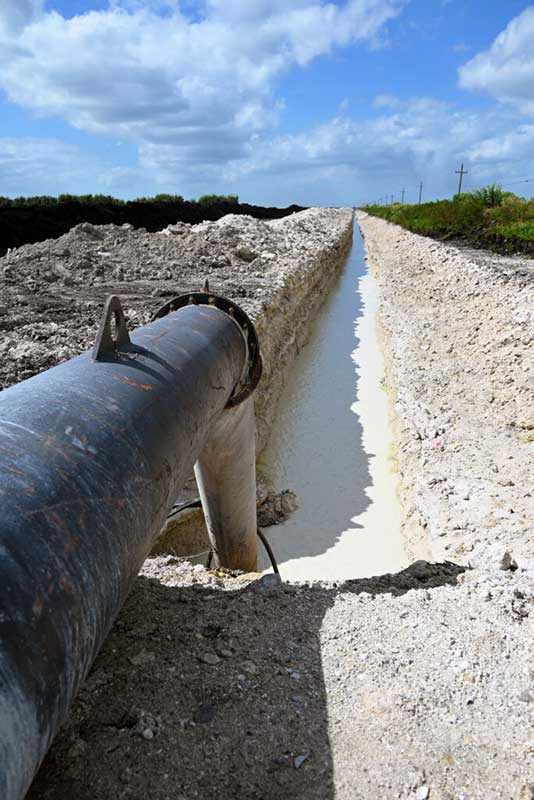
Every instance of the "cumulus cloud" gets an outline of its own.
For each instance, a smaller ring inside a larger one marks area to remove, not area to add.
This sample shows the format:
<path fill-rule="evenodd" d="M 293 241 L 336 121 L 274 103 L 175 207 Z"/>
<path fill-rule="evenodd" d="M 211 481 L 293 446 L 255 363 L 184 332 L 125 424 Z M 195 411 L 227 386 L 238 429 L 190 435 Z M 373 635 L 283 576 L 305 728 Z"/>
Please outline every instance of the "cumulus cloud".
<path fill-rule="evenodd" d="M 455 170 L 463 160 L 469 168 L 469 181 L 510 180 L 532 169 L 534 129 L 515 114 L 515 106 L 534 109 L 534 82 L 523 78 L 534 59 L 527 44 L 534 33 L 534 8 L 514 19 L 486 53 L 481 54 L 461 68 L 462 86 L 486 90 L 514 105 L 493 111 L 470 113 L 426 97 L 407 101 L 384 94 L 375 98 L 373 115 L 367 120 L 352 120 L 348 105 L 342 104 L 336 117 L 294 136 L 276 133 L 282 103 L 276 95 L 277 80 L 287 70 L 343 46 L 359 42 L 371 46 L 403 5 L 405 0 L 292 0 L 288 10 L 287 0 L 110 0 L 106 10 L 89 12 L 67 19 L 38 0 L 2 0 L 0 7 L 0 83 L 12 101 L 40 115 L 58 115 L 83 130 L 137 144 L 139 164 L 114 168 L 58 141 L 1 140 L 0 177 L 5 192 L 24 194 L 100 190 L 125 195 L 177 190 L 190 196 L 208 191 L 235 192 L 260 202 L 349 203 L 372 199 L 379 185 L 393 193 L 424 179 L 427 193 L 446 195 L 455 190 Z"/>
<path fill-rule="evenodd" d="M 293 0 L 290 9 L 284 0 L 207 0 L 201 18 L 187 17 L 184 4 L 169 0 L 112 0 L 107 10 L 90 12 L 67 19 L 55 11 L 42 12 L 38 0 L 9 0 L 1 13 L 10 26 L 11 34 L 0 40 L 0 83 L 11 101 L 42 115 L 59 115 L 73 125 L 91 133 L 110 135 L 135 141 L 142 147 L 173 145 L 173 160 L 196 163 L 228 160 L 244 154 L 252 136 L 275 127 L 280 107 L 273 91 L 276 79 L 291 66 L 305 64 L 336 47 L 356 42 L 372 42 L 388 20 L 397 15 L 405 0 L 347 0 L 337 4 L 316 0 Z"/>
<path fill-rule="evenodd" d="M 355 120 L 344 114 L 340 114 L 324 123 L 299 135 L 281 136 L 257 141 L 246 157 L 227 163 L 222 174 L 224 180 L 239 191 L 243 185 L 250 187 L 259 180 L 263 184 L 276 176 L 279 191 L 285 177 L 290 183 L 292 192 L 299 202 L 335 202 L 343 204 L 371 200 L 385 190 L 398 196 L 401 188 L 408 188 L 407 200 L 415 201 L 419 180 L 424 179 L 427 195 L 448 196 L 456 190 L 458 180 L 455 171 L 463 160 L 470 171 L 468 183 L 477 186 L 494 180 L 504 182 L 524 177 L 525 171 L 534 169 L 533 126 L 518 126 L 515 115 L 494 110 L 481 113 L 455 110 L 451 105 L 428 98 L 417 98 L 407 101 L 388 97 L 379 115 L 365 120 Z M 157 170 L 159 153 L 155 150 L 151 168 Z M 490 139 L 486 134 L 490 129 L 494 133 Z"/>
<path fill-rule="evenodd" d="M 534 160 L 534 125 L 522 124 L 516 128 L 503 132 L 499 135 L 481 139 L 470 148 L 469 157 L 478 162 L 489 162 L 493 164 L 500 164 L 504 162 L 517 162 L 521 164 L 528 160 Z"/>
<path fill-rule="evenodd" d="M 396 174 L 405 170 L 437 167 L 441 168 L 456 154 L 460 155 L 484 134 L 489 119 L 465 112 L 455 112 L 449 105 L 430 98 L 417 98 L 407 101 L 387 97 L 387 103 L 378 103 L 389 112 L 366 120 L 354 120 L 344 115 L 339 115 L 317 127 L 300 135 L 276 137 L 269 141 L 257 142 L 249 151 L 249 157 L 233 165 L 233 169 L 245 171 L 280 169 L 286 164 L 291 168 L 298 167 L 342 165 L 362 169 L 372 165 L 372 171 Z"/>
<path fill-rule="evenodd" d="M 511 104 L 522 112 L 530 114 L 534 113 L 534 51 L 532 44 L 534 37 L 534 7 L 530 6 L 523 13 L 511 20 L 507 27 L 499 34 L 489 49 L 480 53 L 460 68 L 459 73 L 460 87 L 489 93 L 502 102 Z"/>

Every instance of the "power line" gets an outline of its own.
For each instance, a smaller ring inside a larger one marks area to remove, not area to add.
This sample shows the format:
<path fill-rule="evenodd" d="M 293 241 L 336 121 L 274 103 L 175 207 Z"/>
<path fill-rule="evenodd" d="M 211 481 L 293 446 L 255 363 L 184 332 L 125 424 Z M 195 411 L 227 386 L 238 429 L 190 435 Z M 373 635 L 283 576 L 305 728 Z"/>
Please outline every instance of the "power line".
<path fill-rule="evenodd" d="M 528 178 L 526 179 L 520 179 L 508 181 L 504 180 L 494 180 L 493 183 L 500 185 L 508 186 L 519 185 L 534 182 L 534 178 Z M 471 189 L 476 189 L 489 184 L 487 182 L 483 183 L 476 183 L 468 183 L 467 186 Z"/>

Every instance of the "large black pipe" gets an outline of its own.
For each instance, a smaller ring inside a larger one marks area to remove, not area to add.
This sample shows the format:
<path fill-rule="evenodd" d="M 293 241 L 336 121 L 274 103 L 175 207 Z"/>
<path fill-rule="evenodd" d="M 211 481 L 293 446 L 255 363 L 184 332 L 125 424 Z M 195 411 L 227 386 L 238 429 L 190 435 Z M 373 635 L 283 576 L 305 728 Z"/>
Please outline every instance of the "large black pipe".
<path fill-rule="evenodd" d="M 190 305 L 137 330 L 129 341 L 119 309 L 115 311 L 119 328 L 113 337 L 106 317 L 94 354 L 85 354 L 0 393 L 0 777 L 1 800 L 18 800 L 25 794 L 78 687 L 88 671 L 163 524 L 165 517 L 241 378 L 247 361 L 247 343 L 237 322 L 217 307 Z"/>

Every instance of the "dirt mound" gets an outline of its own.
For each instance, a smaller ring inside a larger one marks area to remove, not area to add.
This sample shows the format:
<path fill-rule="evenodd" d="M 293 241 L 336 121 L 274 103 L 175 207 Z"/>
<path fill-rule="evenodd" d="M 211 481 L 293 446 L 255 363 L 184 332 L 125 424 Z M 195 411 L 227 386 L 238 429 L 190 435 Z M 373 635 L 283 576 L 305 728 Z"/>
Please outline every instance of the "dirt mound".
<path fill-rule="evenodd" d="M 106 297 L 112 294 L 120 295 L 131 328 L 146 323 L 168 297 L 200 288 L 208 277 L 212 291 L 232 297 L 254 317 L 269 299 L 287 270 L 309 250 L 330 246 L 325 231 L 329 211 L 310 210 L 276 222 L 262 222 L 251 217 L 232 214 L 215 221 L 191 225 L 183 223 L 172 224 L 159 233 L 152 233 L 130 226 L 79 224 L 60 238 L 23 246 L 0 258 L 0 387 L 4 388 L 75 355 L 92 346 Z M 339 233 L 334 225 L 334 237 Z"/>

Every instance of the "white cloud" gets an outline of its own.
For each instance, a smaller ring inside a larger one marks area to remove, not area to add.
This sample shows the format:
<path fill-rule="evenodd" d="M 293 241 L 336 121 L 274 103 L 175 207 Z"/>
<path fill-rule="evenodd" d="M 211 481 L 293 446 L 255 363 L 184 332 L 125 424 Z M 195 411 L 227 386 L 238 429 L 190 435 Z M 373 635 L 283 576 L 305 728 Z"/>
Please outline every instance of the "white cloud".
<path fill-rule="evenodd" d="M 95 193 L 95 180 L 105 188 L 105 177 L 108 173 L 110 167 L 97 159 L 84 153 L 77 146 L 66 144 L 56 139 L 16 138 L 5 137 L 0 139 L 0 184 L 3 194 L 10 196 L 23 196 L 44 194 L 55 195 L 62 193 Z"/>
<path fill-rule="evenodd" d="M 387 108 L 394 109 L 399 107 L 402 105 L 399 99 L 390 95 L 382 94 L 376 96 L 373 101 L 373 106 L 378 109 Z"/>
<path fill-rule="evenodd" d="M 294 64 L 303 66 L 333 48 L 357 42 L 372 42 L 388 20 L 396 15 L 406 0 L 348 0 L 338 5 L 320 0 L 294 0 L 288 10 L 287 0 L 207 0 L 203 17 L 193 20 L 180 11 L 183 6 L 173 0 L 111 0 L 107 11 L 94 11 L 66 19 L 55 11 L 41 12 L 38 0 L 3 0 L 0 17 L 11 32 L 2 39 L 0 27 L 0 84 L 12 102 L 43 115 L 58 115 L 85 131 L 133 140 L 146 150 L 153 146 L 173 146 L 173 160 L 188 163 L 221 163 L 244 154 L 253 135 L 276 127 L 280 105 L 273 94 L 275 80 Z"/>
<path fill-rule="evenodd" d="M 10 35 L 16 34 L 22 30 L 25 26 L 38 17 L 42 10 L 43 4 L 43 0 L 2 0 L 0 11 L 0 36 L 2 31 Z"/>
<path fill-rule="evenodd" d="M 243 191 L 241 187 L 277 180 L 279 192 L 286 178 L 292 194 L 288 194 L 298 202 L 335 203 L 345 204 L 373 199 L 387 191 L 397 196 L 403 186 L 408 189 L 407 200 L 416 200 L 419 180 L 424 180 L 426 196 L 449 196 L 456 191 L 458 179 L 455 172 L 463 161 L 470 172 L 466 184 L 479 185 L 495 180 L 505 182 L 521 178 L 534 169 L 534 126 L 519 126 L 514 115 L 501 110 L 481 113 L 458 111 L 449 105 L 430 98 L 418 98 L 406 101 L 388 97 L 379 116 L 361 121 L 340 115 L 313 129 L 299 135 L 260 140 L 250 147 L 248 156 L 229 163 L 222 172 L 222 178 L 237 191 Z M 159 169 L 156 157 L 151 168 Z M 487 131 L 493 131 L 493 137 L 487 138 Z"/>
<path fill-rule="evenodd" d="M 470 145 L 481 137 L 488 123 L 486 119 L 464 112 L 454 112 L 448 105 L 429 98 L 416 98 L 407 102 L 388 97 L 383 105 L 390 112 L 368 120 L 356 121 L 341 115 L 301 135 L 278 137 L 271 141 L 256 142 L 250 150 L 248 159 L 235 163 L 234 169 L 245 171 L 283 169 L 286 164 L 291 168 L 299 167 L 343 165 L 347 167 L 384 173 L 398 174 L 412 170 L 446 167 L 455 154 L 460 157 Z"/>
<path fill-rule="evenodd" d="M 489 49 L 480 53 L 460 68 L 459 73 L 460 87 L 489 93 L 502 102 L 511 104 L 521 112 L 527 114 L 534 114 L 534 49 L 532 45 L 534 38 L 534 6 L 529 6 L 523 13 L 511 20 L 507 27 L 497 37 Z"/>
<path fill-rule="evenodd" d="M 460 111 L 427 97 L 407 101 L 384 95 L 375 98 L 373 115 L 367 120 L 353 120 L 344 102 L 335 117 L 299 135 L 276 135 L 281 103 L 274 92 L 281 73 L 336 48 L 358 42 L 371 44 L 401 7 L 401 0 L 345 0 L 336 4 L 322 0 L 292 0 L 289 12 L 287 0 L 205 0 L 204 4 L 173 0 L 110 0 L 109 9 L 65 19 L 55 11 L 44 12 L 40 0 L 0 0 L 0 83 L 13 101 L 39 114 L 58 115 L 86 131 L 136 143 L 140 163 L 127 167 L 113 167 L 56 140 L 0 140 L 0 180 L 4 193 L 19 194 L 102 191 L 126 195 L 176 191 L 191 196 L 213 191 L 238 193 L 252 201 L 271 203 L 353 203 L 406 187 L 412 200 L 419 180 L 425 180 L 425 195 L 447 195 L 455 191 L 455 171 L 463 160 L 469 170 L 468 182 L 521 179 L 534 168 L 534 129 L 507 107 L 484 113 Z M 486 90 L 521 107 L 534 100 L 534 82 L 497 83 L 497 73 L 533 62 L 524 28 L 534 24 L 534 8 L 514 20 L 489 50 L 465 65 L 461 73 L 462 85 Z M 196 17 L 186 11 L 194 6 Z"/>
<path fill-rule="evenodd" d="M 113 167 L 83 154 L 78 148 L 52 140 L 0 140 L 0 180 L 4 193 L 12 194 L 105 192 L 123 196 L 154 194 L 159 191 L 177 191 L 189 197 L 208 192 L 235 193 L 252 202 L 281 205 L 297 202 L 304 204 L 353 204 L 375 199 L 385 193 L 398 195 L 402 188 L 407 189 L 407 201 L 416 201 L 418 184 L 421 179 L 425 182 L 424 196 L 450 196 L 457 188 L 456 170 L 463 161 L 469 172 L 465 184 L 467 188 L 495 181 L 504 183 L 523 179 L 534 172 L 534 125 L 519 124 L 513 112 L 501 109 L 482 113 L 458 111 L 449 105 L 429 98 L 418 98 L 406 101 L 390 97 L 377 116 L 364 120 L 354 120 L 345 110 L 324 123 L 298 135 L 276 136 L 257 134 L 230 155 L 232 141 L 206 138 L 200 154 L 193 136 L 184 162 L 184 145 L 179 149 L 172 143 L 143 142 L 140 149 L 140 164 L 130 167 Z"/>
<path fill-rule="evenodd" d="M 522 165 L 526 159 L 534 161 L 534 125 L 523 124 L 498 136 L 493 136 L 483 139 L 472 146 L 469 151 L 469 157 L 478 162 L 489 162 L 493 164 L 501 164 L 505 162 L 517 162 Z"/>

